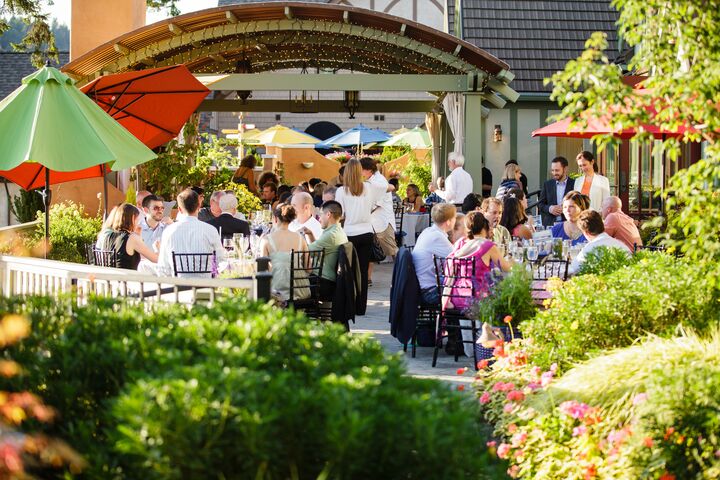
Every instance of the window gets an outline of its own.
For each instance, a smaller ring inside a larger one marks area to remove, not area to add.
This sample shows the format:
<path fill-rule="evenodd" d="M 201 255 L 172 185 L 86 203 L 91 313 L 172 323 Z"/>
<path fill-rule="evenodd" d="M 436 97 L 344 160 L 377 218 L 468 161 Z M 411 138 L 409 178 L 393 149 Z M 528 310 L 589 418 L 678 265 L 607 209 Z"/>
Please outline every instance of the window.
<path fill-rule="evenodd" d="M 281 114 L 276 114 L 275 117 L 275 121 L 280 121 L 281 119 Z"/>

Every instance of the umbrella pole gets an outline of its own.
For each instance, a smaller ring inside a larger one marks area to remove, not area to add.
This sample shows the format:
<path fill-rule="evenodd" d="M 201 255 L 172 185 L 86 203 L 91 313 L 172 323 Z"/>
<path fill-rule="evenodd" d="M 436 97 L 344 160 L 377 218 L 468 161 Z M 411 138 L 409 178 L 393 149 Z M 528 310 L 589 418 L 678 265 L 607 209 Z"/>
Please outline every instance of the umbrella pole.
<path fill-rule="evenodd" d="M 48 255 L 49 245 L 49 221 L 50 215 L 49 211 L 50 207 L 50 174 L 49 169 L 45 166 L 45 194 L 44 198 L 45 208 L 45 240 L 44 255 L 47 260 Z"/>
<path fill-rule="evenodd" d="M 101 164 L 101 169 L 103 177 L 103 201 L 104 209 L 103 220 L 107 220 L 108 210 L 108 195 L 107 180 L 106 175 L 105 164 Z"/>

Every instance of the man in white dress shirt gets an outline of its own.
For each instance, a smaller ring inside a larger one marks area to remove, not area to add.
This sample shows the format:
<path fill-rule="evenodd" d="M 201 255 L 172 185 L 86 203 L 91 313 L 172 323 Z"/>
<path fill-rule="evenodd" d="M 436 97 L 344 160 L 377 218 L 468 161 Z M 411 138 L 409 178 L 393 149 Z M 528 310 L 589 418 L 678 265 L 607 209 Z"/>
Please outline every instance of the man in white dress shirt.
<path fill-rule="evenodd" d="M 314 206 L 312 196 L 306 192 L 298 192 L 292 195 L 291 204 L 296 212 L 296 218 L 289 224 L 288 229 L 293 232 L 298 232 L 302 233 L 303 229 L 309 230 L 313 235 L 314 238 L 318 238 L 322 235 L 323 229 L 320 223 L 314 216 Z"/>
<path fill-rule="evenodd" d="M 624 252 L 629 256 L 632 252 L 625 243 L 610 236 L 604 230 L 604 223 L 601 214 L 593 210 L 585 210 L 580 215 L 577 222 L 578 227 L 588 241 L 571 264 L 569 268 L 569 273 L 573 275 L 577 273 L 582 265 L 586 261 L 588 253 L 599 247 L 618 248 Z"/>
<path fill-rule="evenodd" d="M 198 194 L 189 188 L 179 194 L 177 198 L 178 208 L 183 215 L 181 219 L 165 228 L 161 240 L 157 265 L 159 275 L 171 276 L 174 274 L 172 253 L 210 253 L 215 252 L 217 263 L 225 258 L 225 250 L 222 245 L 219 233 L 215 227 L 198 219 L 198 212 L 201 208 Z M 188 274 L 182 276 L 210 276 L 206 274 L 196 275 Z"/>
<path fill-rule="evenodd" d="M 424 304 L 437 305 L 440 301 L 440 292 L 437 285 L 433 255 L 445 258 L 451 253 L 453 246 L 449 241 L 448 234 L 454 229 L 456 218 L 456 206 L 446 203 L 441 203 L 433 207 L 431 214 L 433 222 L 432 226 L 422 231 L 415 244 L 412 254 L 413 262 L 421 291 L 421 299 Z"/>
<path fill-rule="evenodd" d="M 465 160 L 462 154 L 455 152 L 451 152 L 448 156 L 448 166 L 451 172 L 445 180 L 445 190 L 438 190 L 432 182 L 429 187 L 430 192 L 435 193 L 448 203 L 457 204 L 461 204 L 467 195 L 473 192 L 473 180 L 470 174 L 463 169 Z"/>

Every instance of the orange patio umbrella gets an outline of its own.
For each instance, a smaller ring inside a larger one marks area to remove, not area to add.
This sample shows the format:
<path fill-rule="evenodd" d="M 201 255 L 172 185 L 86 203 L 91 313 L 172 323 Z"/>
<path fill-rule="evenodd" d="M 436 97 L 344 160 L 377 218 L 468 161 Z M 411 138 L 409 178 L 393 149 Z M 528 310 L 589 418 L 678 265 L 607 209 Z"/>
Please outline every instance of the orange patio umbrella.
<path fill-rule="evenodd" d="M 178 135 L 186 122 L 210 91 L 182 64 L 173 66 L 105 75 L 82 87 L 82 91 L 149 148 L 155 148 L 166 143 Z"/>
<path fill-rule="evenodd" d="M 45 173 L 46 167 L 38 163 L 23 163 L 11 170 L 5 171 L 0 171 L 0 176 L 5 178 L 18 185 L 26 190 L 30 190 L 45 187 L 46 183 L 46 178 Z M 54 185 L 75 180 L 104 177 L 105 173 L 110 170 L 104 165 L 97 165 L 92 167 L 76 171 L 62 172 L 49 169 L 49 185 Z"/>

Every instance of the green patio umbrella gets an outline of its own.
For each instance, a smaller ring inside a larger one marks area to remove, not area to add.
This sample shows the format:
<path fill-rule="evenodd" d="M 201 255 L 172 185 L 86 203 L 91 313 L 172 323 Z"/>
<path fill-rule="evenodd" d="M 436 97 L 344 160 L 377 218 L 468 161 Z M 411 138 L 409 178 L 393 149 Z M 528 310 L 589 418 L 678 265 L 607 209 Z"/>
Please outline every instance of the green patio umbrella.
<path fill-rule="evenodd" d="M 393 146 L 406 145 L 412 148 L 430 148 L 432 145 L 428 131 L 418 127 L 412 129 L 395 135 L 388 140 L 380 144 L 382 146 Z"/>
<path fill-rule="evenodd" d="M 46 183 L 46 237 L 49 233 L 49 193 L 50 171 L 71 172 L 83 170 L 94 166 L 112 164 L 113 171 L 128 168 L 156 158 L 155 154 L 77 88 L 69 77 L 53 67 L 46 66 L 22 80 L 22 85 L 0 102 L 0 170 L 11 170 L 24 163 L 41 164 L 44 168 Z"/>

